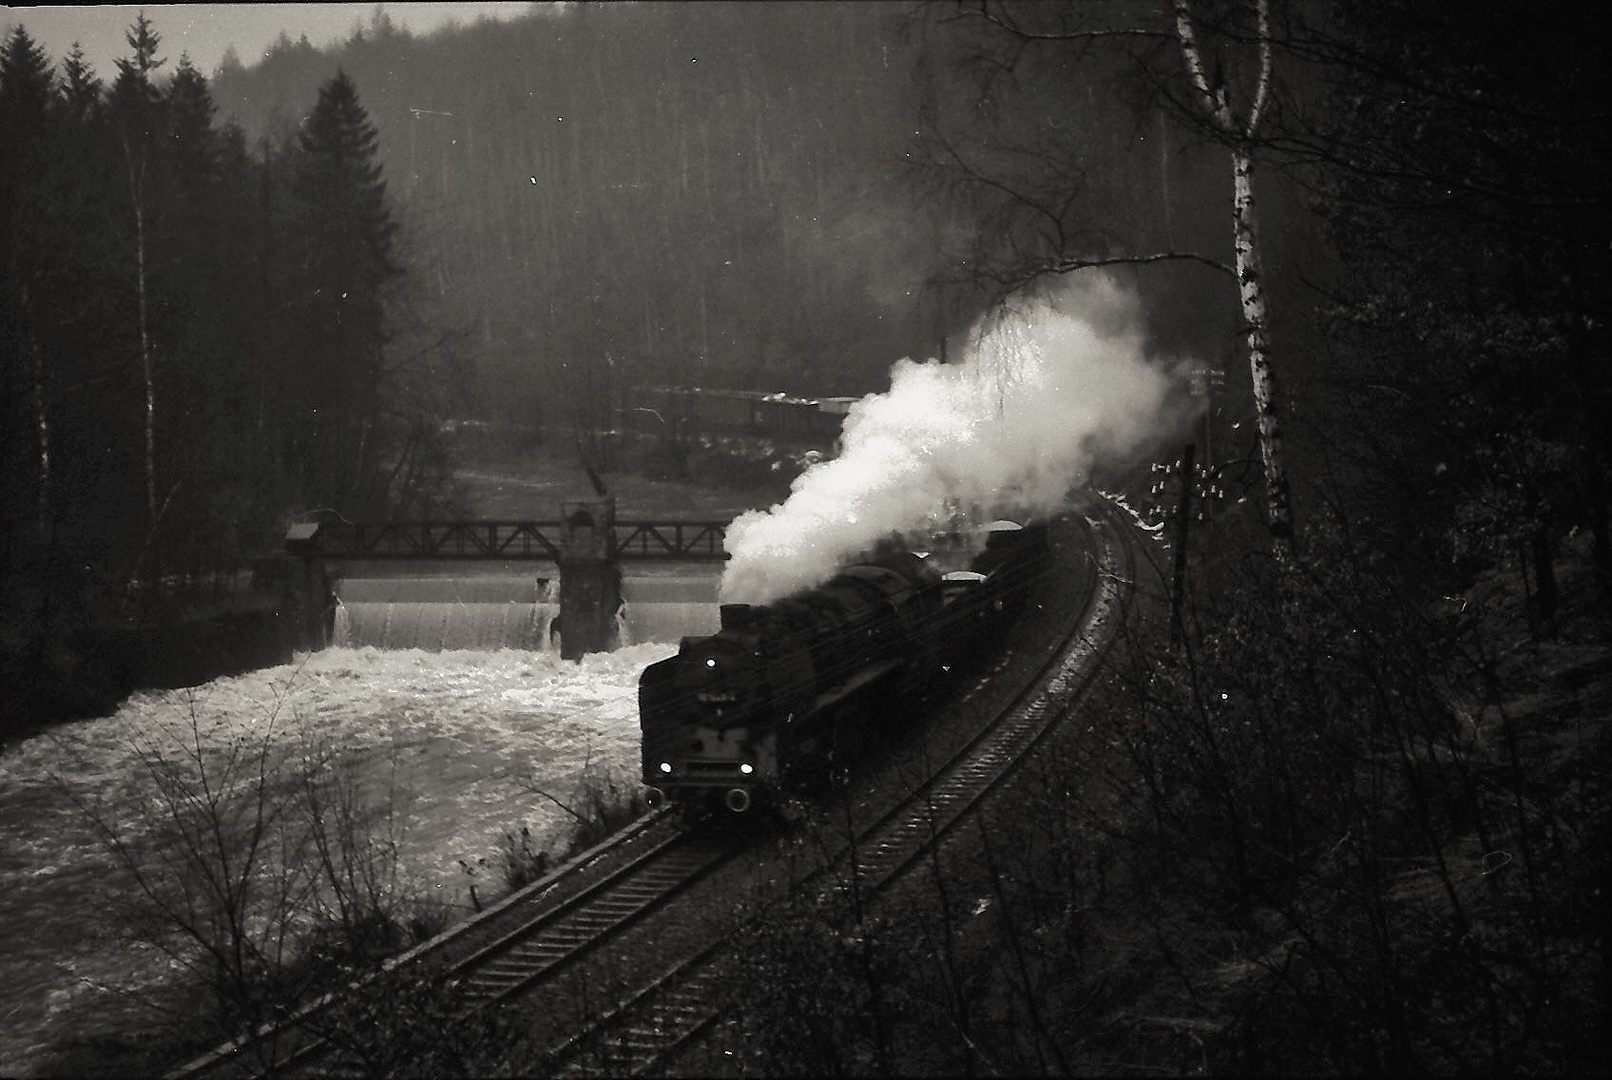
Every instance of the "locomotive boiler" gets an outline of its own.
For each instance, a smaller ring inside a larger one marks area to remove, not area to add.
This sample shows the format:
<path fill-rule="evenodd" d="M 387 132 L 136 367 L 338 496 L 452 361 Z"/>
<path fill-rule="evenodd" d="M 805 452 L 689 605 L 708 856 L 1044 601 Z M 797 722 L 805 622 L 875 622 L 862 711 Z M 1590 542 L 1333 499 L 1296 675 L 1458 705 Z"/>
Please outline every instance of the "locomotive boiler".
<path fill-rule="evenodd" d="M 848 767 L 908 715 L 936 677 L 978 649 L 1021 607 L 1045 551 L 1045 525 L 1025 529 L 1004 521 L 992 527 L 985 548 L 966 570 L 941 574 L 921 553 L 897 552 L 845 567 L 826 584 L 766 605 L 723 605 L 717 634 L 683 639 L 676 655 L 645 668 L 639 686 L 643 776 L 653 802 L 672 801 L 692 810 L 718 806 L 737 814 L 790 788 L 807 788 Z"/>

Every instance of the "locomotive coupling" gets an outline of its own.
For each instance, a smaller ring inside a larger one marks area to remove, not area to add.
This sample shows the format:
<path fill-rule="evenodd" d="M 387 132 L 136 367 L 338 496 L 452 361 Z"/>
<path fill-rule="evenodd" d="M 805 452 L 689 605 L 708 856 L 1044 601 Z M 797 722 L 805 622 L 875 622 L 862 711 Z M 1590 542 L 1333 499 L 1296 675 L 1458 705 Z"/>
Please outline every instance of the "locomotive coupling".
<path fill-rule="evenodd" d="M 727 791 L 724 800 L 727 809 L 736 814 L 743 813 L 751 807 L 751 797 L 749 791 L 743 788 L 733 788 Z"/>

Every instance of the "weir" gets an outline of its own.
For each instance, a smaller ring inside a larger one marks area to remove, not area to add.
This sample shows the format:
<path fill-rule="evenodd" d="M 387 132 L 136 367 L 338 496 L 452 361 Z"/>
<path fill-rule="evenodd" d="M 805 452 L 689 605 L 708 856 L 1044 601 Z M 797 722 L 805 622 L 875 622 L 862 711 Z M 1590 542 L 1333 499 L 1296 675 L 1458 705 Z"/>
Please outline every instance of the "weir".
<path fill-rule="evenodd" d="M 678 640 L 682 636 L 716 630 L 716 581 L 726 554 L 722 548 L 723 525 L 713 522 L 618 522 L 611 497 L 598 499 L 564 503 L 560 522 L 471 521 L 398 523 L 384 525 L 303 523 L 292 526 L 285 538 L 286 554 L 302 560 L 300 647 L 365 646 L 435 650 L 505 648 L 558 650 L 567 660 L 628 644 Z M 533 562 L 547 562 L 551 566 L 524 571 Z"/>
<path fill-rule="evenodd" d="M 420 564 L 415 574 L 390 565 L 385 576 L 343 576 L 332 583 L 335 604 L 329 637 L 330 646 L 437 651 L 506 648 L 560 653 L 560 577 L 524 575 L 496 567 L 480 572 L 444 572 L 440 564 Z M 621 606 L 613 627 L 617 647 L 658 642 L 675 646 L 682 636 L 713 634 L 718 628 L 717 592 L 720 572 L 714 567 L 667 565 L 629 570 L 621 577 Z"/>
<path fill-rule="evenodd" d="M 334 583 L 335 607 L 330 644 L 337 647 L 370 646 L 389 649 L 417 648 L 432 651 L 510 648 L 546 651 L 550 646 L 553 623 L 559 612 L 557 579 L 526 576 L 498 575 L 481 577 L 348 577 Z"/>

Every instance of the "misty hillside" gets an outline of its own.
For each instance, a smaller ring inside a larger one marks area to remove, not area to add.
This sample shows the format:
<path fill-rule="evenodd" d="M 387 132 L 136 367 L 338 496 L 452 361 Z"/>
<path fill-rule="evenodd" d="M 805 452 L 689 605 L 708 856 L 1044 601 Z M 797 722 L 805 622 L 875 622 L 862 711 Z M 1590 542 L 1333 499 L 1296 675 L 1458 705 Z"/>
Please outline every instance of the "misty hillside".
<path fill-rule="evenodd" d="M 519 390 L 533 366 L 614 356 L 629 379 L 654 370 L 656 379 L 821 393 L 875 390 L 891 360 L 910 353 L 936 354 L 942 332 L 959 318 L 923 287 L 939 256 L 935 226 L 903 192 L 900 168 L 915 122 L 911 51 L 901 40 L 898 6 L 881 4 L 652 4 L 585 6 L 414 38 L 379 25 L 330 54 L 285 40 L 252 70 L 226 66 L 213 85 L 220 116 L 240 121 L 251 142 L 285 140 L 338 66 L 352 77 L 380 134 L 380 156 L 427 284 L 474 339 L 474 352 L 490 370 L 506 374 L 497 393 Z"/>

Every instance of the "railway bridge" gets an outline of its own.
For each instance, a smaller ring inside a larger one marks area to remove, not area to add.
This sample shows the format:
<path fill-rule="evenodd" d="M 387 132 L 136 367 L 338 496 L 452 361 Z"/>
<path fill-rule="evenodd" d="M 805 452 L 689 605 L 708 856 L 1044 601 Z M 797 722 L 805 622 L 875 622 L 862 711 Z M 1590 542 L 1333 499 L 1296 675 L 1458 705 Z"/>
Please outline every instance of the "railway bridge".
<path fill-rule="evenodd" d="M 302 630 L 305 641 L 328 639 L 323 613 L 335 610 L 329 565 L 372 560 L 448 560 L 542 561 L 555 563 L 559 570 L 559 597 L 562 657 L 573 660 L 589 652 L 607 651 L 614 646 L 617 613 L 622 604 L 620 564 L 624 561 L 717 561 L 729 558 L 723 546 L 726 523 L 711 521 L 616 520 L 613 497 L 562 503 L 562 516 L 554 520 L 451 520 L 369 523 L 342 520 L 292 524 L 284 539 L 285 553 L 302 559 L 306 610 L 320 614 Z"/>
<path fill-rule="evenodd" d="M 294 524 L 284 538 L 288 554 L 350 560 L 397 560 L 408 559 L 565 561 L 568 532 L 579 527 L 595 531 L 597 522 L 573 526 L 570 520 L 458 520 L 372 523 Z M 604 557 L 616 560 L 720 561 L 729 557 L 723 546 L 726 523 L 711 521 L 610 521 L 606 522 L 596 540 Z"/>

